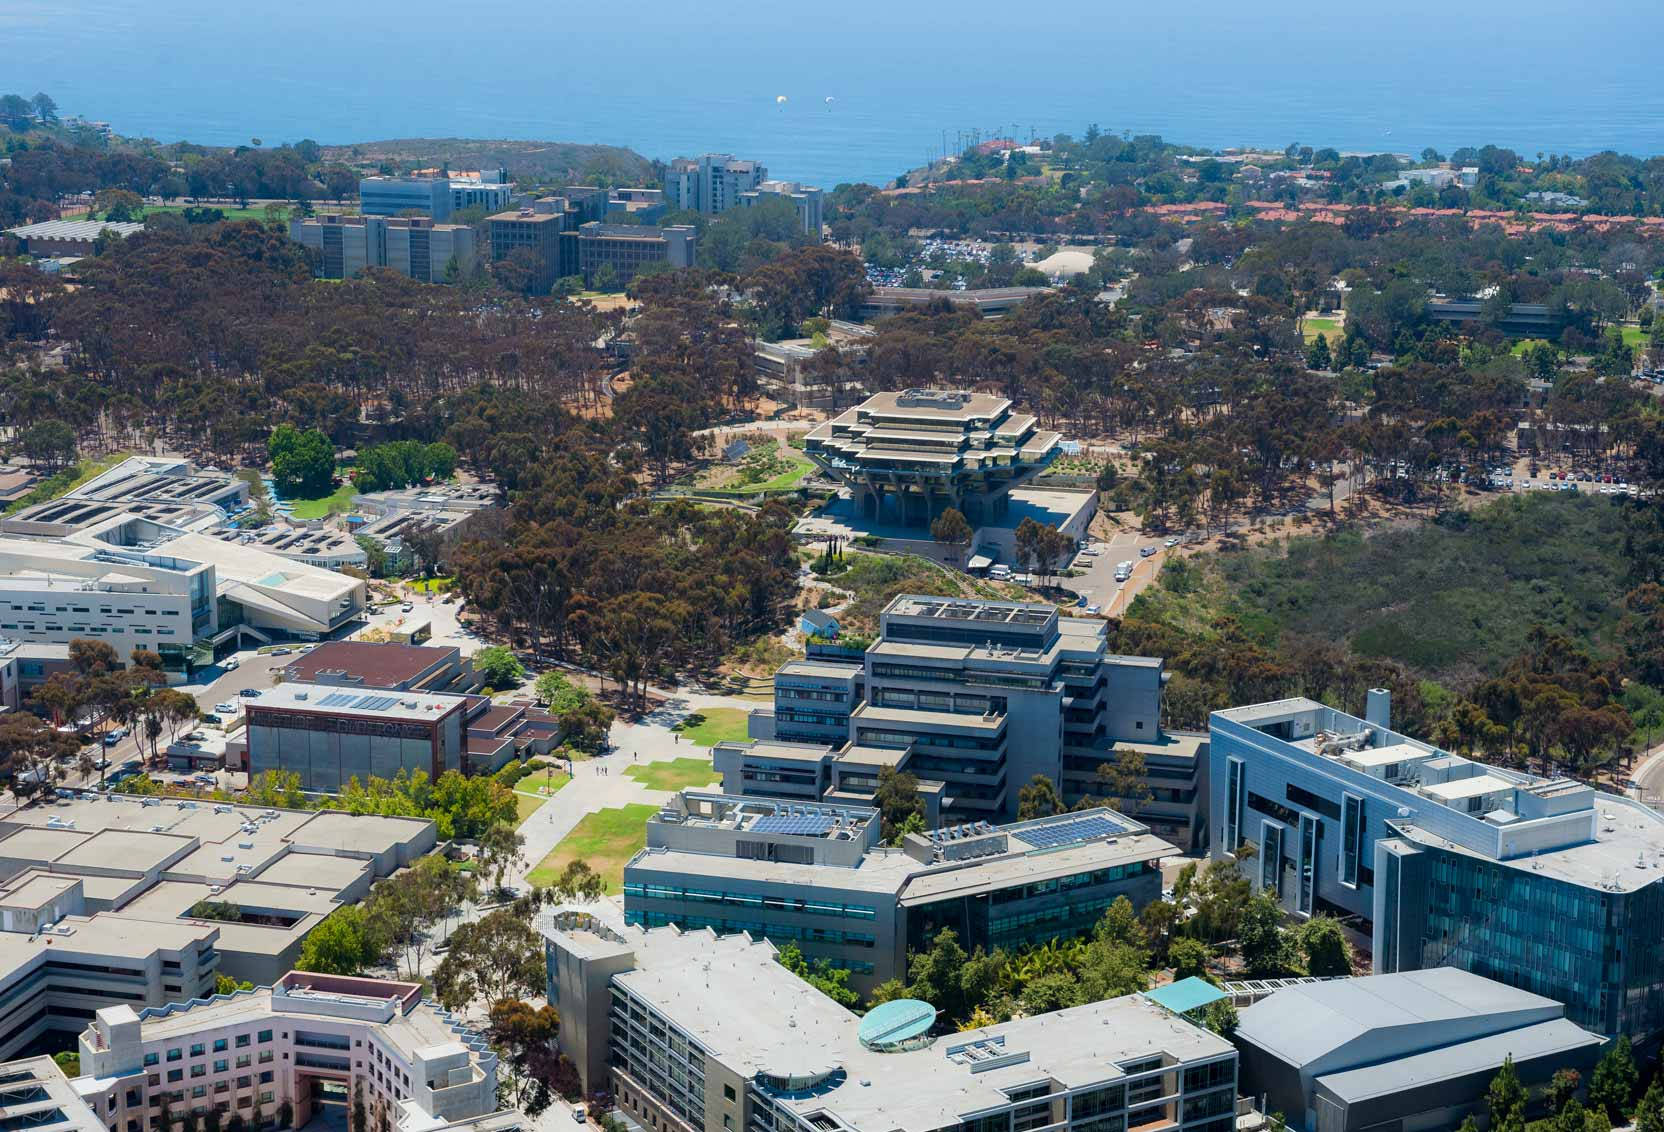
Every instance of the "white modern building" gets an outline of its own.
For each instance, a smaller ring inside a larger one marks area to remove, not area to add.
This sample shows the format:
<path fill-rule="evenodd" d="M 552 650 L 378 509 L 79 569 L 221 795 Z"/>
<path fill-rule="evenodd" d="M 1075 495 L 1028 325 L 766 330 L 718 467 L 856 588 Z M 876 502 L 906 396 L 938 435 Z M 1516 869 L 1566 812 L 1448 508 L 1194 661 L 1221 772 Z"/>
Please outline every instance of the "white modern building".
<path fill-rule="evenodd" d="M 664 195 L 671 209 L 695 211 L 715 215 L 743 205 L 742 194 L 756 189 L 767 180 L 767 170 L 761 163 L 737 158 L 730 154 L 709 153 L 693 159 L 677 158 L 667 165 L 664 182 Z"/>
<path fill-rule="evenodd" d="M 0 523 L 0 635 L 16 640 L 65 643 L 80 637 L 105 641 L 123 658 L 138 647 L 159 653 L 167 670 L 181 674 L 210 661 L 214 646 L 239 633 L 261 644 L 280 639 L 316 640 L 332 634 L 362 615 L 367 587 L 361 580 L 131 514 L 118 505 L 106 505 L 101 515 L 82 525 L 35 520 Z"/>
<path fill-rule="evenodd" d="M 784 200 L 792 204 L 797 212 L 804 231 L 818 238 L 822 232 L 823 214 L 823 194 L 821 189 L 796 182 L 771 180 L 761 182 L 756 188 L 739 194 L 741 206 L 749 207 L 770 199 Z"/>
<path fill-rule="evenodd" d="M 1145 1128 L 1195 1132 L 1231 1132 L 1236 1119 L 1236 1052 L 1230 1043 L 1138 994 L 957 1033 L 936 1034 L 936 1009 L 913 999 L 887 1003 L 859 1018 L 775 962 L 776 948 L 747 936 L 629 927 L 610 920 L 607 904 L 547 913 L 542 921 L 548 961 L 548 999 L 561 1012 L 560 1048 L 575 1062 L 586 1090 L 609 1090 L 627 1117 L 663 1132 L 1029 1132 L 1119 1132 Z"/>
<path fill-rule="evenodd" d="M 421 984 L 290 972 L 269 986 L 144 1009 L 115 1004 L 98 1010 L 78 1039 L 82 1077 L 75 1082 L 83 1098 L 118 1132 L 161 1132 L 164 1112 L 175 1118 L 217 1110 L 224 1120 L 236 1113 L 251 1122 L 274 1117 L 285 1104 L 292 1109 L 292 1127 L 301 1128 L 323 1109 L 333 1107 L 343 1126 L 354 1095 L 362 1095 L 369 1132 L 426 1132 L 489 1118 L 495 1132 L 519 1125 L 513 1114 L 500 1114 L 496 1102 L 497 1058 L 482 1038 L 445 1012 L 423 1000 Z"/>

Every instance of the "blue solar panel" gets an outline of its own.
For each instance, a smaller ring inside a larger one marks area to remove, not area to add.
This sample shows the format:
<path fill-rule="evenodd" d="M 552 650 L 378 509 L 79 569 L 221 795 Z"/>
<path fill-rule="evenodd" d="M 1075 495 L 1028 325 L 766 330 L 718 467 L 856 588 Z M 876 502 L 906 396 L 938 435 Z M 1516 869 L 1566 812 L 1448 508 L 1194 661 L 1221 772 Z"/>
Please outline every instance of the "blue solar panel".
<path fill-rule="evenodd" d="M 398 698 L 393 696 L 361 696 L 354 706 L 359 710 L 374 711 L 382 711 L 398 703 Z"/>
<path fill-rule="evenodd" d="M 832 819 L 820 814 L 809 815 L 775 814 L 758 818 L 751 828 L 755 832 L 764 832 L 794 835 L 821 835 L 829 831 L 833 826 Z"/>
<path fill-rule="evenodd" d="M 1019 834 L 1023 840 L 1038 848 L 1050 848 L 1078 843 L 1097 838 L 1113 836 L 1125 832 L 1124 827 L 1100 815 L 1023 829 Z"/>
<path fill-rule="evenodd" d="M 333 693 L 319 700 L 319 706 L 333 707 L 346 705 L 357 698 L 356 694 L 338 693 Z"/>

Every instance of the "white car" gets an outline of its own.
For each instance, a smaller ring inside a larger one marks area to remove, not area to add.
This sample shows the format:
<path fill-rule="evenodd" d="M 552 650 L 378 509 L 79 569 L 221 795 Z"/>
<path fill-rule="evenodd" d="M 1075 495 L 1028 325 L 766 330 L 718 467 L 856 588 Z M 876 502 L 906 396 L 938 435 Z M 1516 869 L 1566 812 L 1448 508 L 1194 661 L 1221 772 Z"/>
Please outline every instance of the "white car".
<path fill-rule="evenodd" d="M 222 668 L 228 671 L 235 670 L 240 668 L 240 660 L 236 657 L 230 657 L 223 663 Z"/>
<path fill-rule="evenodd" d="M 238 711 L 238 707 L 235 703 L 229 702 L 220 702 L 215 705 L 214 710 L 215 714 L 224 715 L 229 715 L 234 714 Z"/>
<path fill-rule="evenodd" d="M 1173 536 L 1165 540 L 1164 547 L 1171 548 L 1177 546 L 1181 541 L 1178 536 Z"/>

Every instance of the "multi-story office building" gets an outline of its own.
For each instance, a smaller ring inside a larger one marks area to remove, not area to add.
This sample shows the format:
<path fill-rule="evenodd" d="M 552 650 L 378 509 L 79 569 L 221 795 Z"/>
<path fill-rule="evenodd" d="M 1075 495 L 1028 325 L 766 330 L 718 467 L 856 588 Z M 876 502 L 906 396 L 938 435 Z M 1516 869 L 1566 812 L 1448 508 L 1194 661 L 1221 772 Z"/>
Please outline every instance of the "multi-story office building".
<path fill-rule="evenodd" d="M 1172 1129 L 1176 1132 L 1230 1132 L 1235 1122 L 1236 1053 L 1230 1043 L 1138 994 L 933 1038 L 936 1011 L 927 1003 L 899 999 L 858 1018 L 778 964 L 773 946 L 742 934 L 718 938 L 705 931 L 648 930 L 607 921 L 606 906 L 546 913 L 541 923 L 546 941 L 549 1001 L 561 1012 L 560 1049 L 574 1060 L 585 1090 L 608 1090 L 628 1117 L 664 1132 L 1016 1132 L 1043 1127 L 1065 1132 L 1124 1132 L 1129 1129 Z"/>
<path fill-rule="evenodd" d="M 365 598 L 364 581 L 132 515 L 119 504 L 102 504 L 63 522 L 7 520 L 0 538 L 0 636 L 26 641 L 65 643 L 80 637 L 105 641 L 124 657 L 137 647 L 158 653 L 168 671 L 182 674 L 211 661 L 215 646 L 245 633 L 262 644 L 279 637 L 313 639 L 329 634 L 361 615 Z"/>
<path fill-rule="evenodd" d="M 83 953 L 81 974 L 97 979 L 72 985 L 114 988 L 103 1000 L 147 1005 L 188 997 L 213 984 L 216 972 L 266 985 L 292 968 L 307 934 L 339 905 L 361 900 L 376 879 L 389 875 L 435 847 L 432 821 L 319 811 L 293 811 L 88 792 L 83 797 L 23 808 L 0 824 L 0 905 L 15 935 L 0 932 L 0 987 L 29 986 L 33 965 Z M 37 1001 L 0 993 L 0 1033 L 1 1038 L 27 1020 L 19 1012 Z M 49 920 L 68 930 L 52 936 L 37 928 Z M 77 1030 L 91 1013 L 68 1011 Z M 217 905 L 211 917 L 198 914 L 202 903 Z"/>
<path fill-rule="evenodd" d="M 673 210 L 689 210 L 714 215 L 742 205 L 742 194 L 756 189 L 767 180 L 767 169 L 758 162 L 740 159 L 728 154 L 705 154 L 695 159 L 677 158 L 666 167 L 664 183 L 665 198 Z"/>
<path fill-rule="evenodd" d="M 1015 412 L 1011 400 L 993 395 L 961 391 L 914 389 L 878 394 L 806 434 L 804 453 L 828 476 L 848 486 L 863 516 L 922 526 L 947 507 L 959 510 L 974 526 L 1005 514 L 1010 490 L 1032 479 L 1063 451 L 1060 434 L 1040 429 L 1035 416 Z"/>
<path fill-rule="evenodd" d="M 266 987 L 140 1010 L 121 1004 L 99 1009 L 79 1036 L 81 1096 L 118 1132 L 163 1132 L 162 1119 L 217 1111 L 221 1120 L 271 1118 L 286 1104 L 292 1108 L 292 1127 L 303 1127 L 326 1107 L 343 1123 L 353 1098 L 363 1099 L 366 1132 L 447 1128 L 461 1123 L 502 1132 L 519 1125 L 513 1113 L 498 1114 L 496 1099 L 497 1058 L 482 1038 L 447 1013 L 423 1001 L 421 984 L 293 971 Z"/>
<path fill-rule="evenodd" d="M 493 210 L 507 207 L 513 195 L 504 170 L 486 170 L 448 173 L 435 169 L 400 177 L 366 177 L 360 181 L 360 213 L 366 216 L 405 217 L 415 213 L 437 222 L 447 221 L 454 212 L 477 207 Z"/>
<path fill-rule="evenodd" d="M 1000 820 L 1015 816 L 1018 791 L 1038 774 L 1052 779 L 1069 802 L 1106 793 L 1098 771 L 1124 748 L 1143 756 L 1149 797 L 1127 800 L 1132 813 L 1158 833 L 1188 847 L 1199 825 L 1197 792 L 1204 737 L 1168 734 L 1160 727 L 1164 666 L 1159 658 L 1120 656 L 1107 652 L 1107 627 L 1099 618 L 1065 616 L 1052 605 L 899 595 L 881 613 L 878 641 L 810 640 L 806 659 L 787 662 L 776 674 L 774 707 L 753 711 L 748 725 L 753 742 L 717 744 L 714 763 L 729 793 L 795 799 L 869 803 L 884 765 L 919 778 L 929 820 Z"/>
<path fill-rule="evenodd" d="M 674 797 L 647 824 L 647 843 L 624 870 L 625 916 L 631 924 L 709 928 L 723 934 L 742 931 L 782 944 L 795 943 L 807 956 L 850 971 L 852 985 L 864 990 L 906 974 L 906 955 L 926 948 L 939 929 L 952 928 L 966 948 L 1007 949 L 1088 933 L 1117 898 L 1126 897 L 1139 909 L 1160 897 L 1160 859 L 1178 851 L 1137 822 L 1102 807 L 1004 826 L 982 823 L 908 835 L 900 848 L 881 848 L 876 810 L 823 803 L 791 803 L 686 790 Z"/>
<path fill-rule="evenodd" d="M 464 696 L 340 688 L 321 684 L 283 683 L 246 704 L 249 773 L 281 770 L 298 774 L 306 791 L 338 793 L 353 777 L 364 783 L 372 776 L 389 779 L 401 772 L 422 771 L 435 780 L 447 770 L 463 769 L 468 699 Z"/>
<path fill-rule="evenodd" d="M 522 251 L 527 253 L 533 270 L 532 289 L 544 293 L 563 275 L 576 273 L 563 260 L 562 233 L 575 226 L 576 219 L 563 198 L 544 198 L 520 209 L 490 216 L 487 220 L 492 262 L 504 262 Z"/>
<path fill-rule="evenodd" d="M 818 238 L 821 234 L 823 222 L 823 194 L 819 188 L 786 181 L 763 181 L 756 188 L 740 193 L 740 205 L 750 208 L 762 201 L 777 199 L 784 200 L 793 205 L 805 232 Z"/>
<path fill-rule="evenodd" d="M 1347 919 L 1370 936 L 1375 971 L 1382 973 L 1451 965 L 1566 1004 L 1572 1022 L 1608 1034 L 1648 1035 L 1664 1028 L 1664 951 L 1657 946 L 1664 915 L 1664 816 L 1629 798 L 1601 793 L 1570 779 L 1547 779 L 1462 758 L 1390 730 L 1389 694 L 1375 690 L 1363 719 L 1302 698 L 1218 711 L 1211 716 L 1212 856 L 1225 859 L 1247 844 L 1255 850 L 1243 867 L 1257 888 L 1273 891 L 1296 916 L 1327 912 Z"/>
<path fill-rule="evenodd" d="M 57 1132 L 109 1132 L 100 1117 L 80 1096 L 75 1087 L 51 1057 L 41 1055 L 0 1064 L 0 1079 L 6 1083 L 0 1093 L 0 1127 L 11 1129 L 52 1127 Z"/>
<path fill-rule="evenodd" d="M 421 217 L 344 216 L 333 214 L 290 221 L 290 238 L 315 252 L 315 273 L 322 279 L 350 279 L 370 268 L 385 268 L 421 282 L 446 283 L 472 270 L 475 260 L 474 231 L 470 226 L 440 223 Z"/>
<path fill-rule="evenodd" d="M 206 922 L 182 919 L 167 923 L 130 917 L 117 912 L 89 911 L 85 888 L 98 885 L 94 878 L 52 873 L 33 867 L 12 876 L 0 890 L 0 1058 L 14 1056 L 54 1032 L 73 1035 L 99 1007 L 121 1002 L 140 1008 L 213 993 L 220 959 L 216 946 L 219 930 Z"/>
<path fill-rule="evenodd" d="M 580 225 L 575 234 L 576 248 L 577 274 L 581 275 L 586 286 L 593 286 L 601 275 L 603 266 L 609 267 L 617 285 L 623 286 L 649 265 L 665 264 L 675 269 L 694 266 L 697 247 L 697 230 L 691 225 L 656 227 L 589 222 Z"/>

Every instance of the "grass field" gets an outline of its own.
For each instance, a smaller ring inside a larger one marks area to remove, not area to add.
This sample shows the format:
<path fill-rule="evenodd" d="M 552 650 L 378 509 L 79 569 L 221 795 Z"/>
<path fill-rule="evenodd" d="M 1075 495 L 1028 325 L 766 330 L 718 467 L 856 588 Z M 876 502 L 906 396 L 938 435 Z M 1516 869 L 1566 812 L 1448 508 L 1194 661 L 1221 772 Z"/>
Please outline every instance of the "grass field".
<path fill-rule="evenodd" d="M 352 509 L 352 497 L 357 492 L 349 478 L 328 495 L 313 499 L 301 500 L 295 499 L 281 501 L 293 505 L 290 513 L 295 519 L 306 520 L 323 518 L 330 515 L 344 513 Z"/>
<path fill-rule="evenodd" d="M 1333 335 L 1341 331 L 1341 319 L 1337 317 L 1330 317 L 1308 316 L 1303 320 L 1302 327 L 1304 338 L 1308 343 L 1315 339 L 1318 334 Z"/>
<path fill-rule="evenodd" d="M 265 206 L 246 208 L 240 208 L 228 205 L 203 205 L 199 206 L 177 205 L 147 205 L 143 211 L 147 214 L 174 213 L 181 214 L 189 207 L 213 208 L 223 213 L 226 220 L 253 220 L 266 221 L 268 217 Z M 287 220 L 288 208 L 281 205 L 281 219 Z"/>
<path fill-rule="evenodd" d="M 709 747 L 720 741 L 742 741 L 748 737 L 747 722 L 748 712 L 735 708 L 713 708 L 697 713 L 691 725 L 679 725 L 675 728 L 696 745 Z"/>
<path fill-rule="evenodd" d="M 619 808 L 605 809 L 585 816 L 567 837 L 562 840 L 527 877 L 532 885 L 547 886 L 557 880 L 568 863 L 582 859 L 606 882 L 608 892 L 616 892 L 620 888 L 623 867 L 632 856 L 645 845 L 645 823 L 657 811 L 657 807 L 644 804 L 633 804 Z"/>
<path fill-rule="evenodd" d="M 678 791 L 684 788 L 709 786 L 718 780 L 718 776 L 709 760 L 694 758 L 679 758 L 672 761 L 633 765 L 626 768 L 624 773 L 651 790 Z"/>
<path fill-rule="evenodd" d="M 570 781 L 570 777 L 563 772 L 557 772 L 553 777 L 550 795 L 542 795 L 517 788 L 515 792 L 517 807 L 517 824 L 524 824 L 553 794 L 557 793 Z M 529 776 L 521 781 L 531 784 L 533 789 L 543 787 L 547 780 L 543 774 Z"/>
<path fill-rule="evenodd" d="M 435 577 L 427 579 L 419 580 L 410 583 L 410 589 L 416 592 L 429 593 L 445 593 L 454 586 L 454 578 L 448 577 Z"/>

